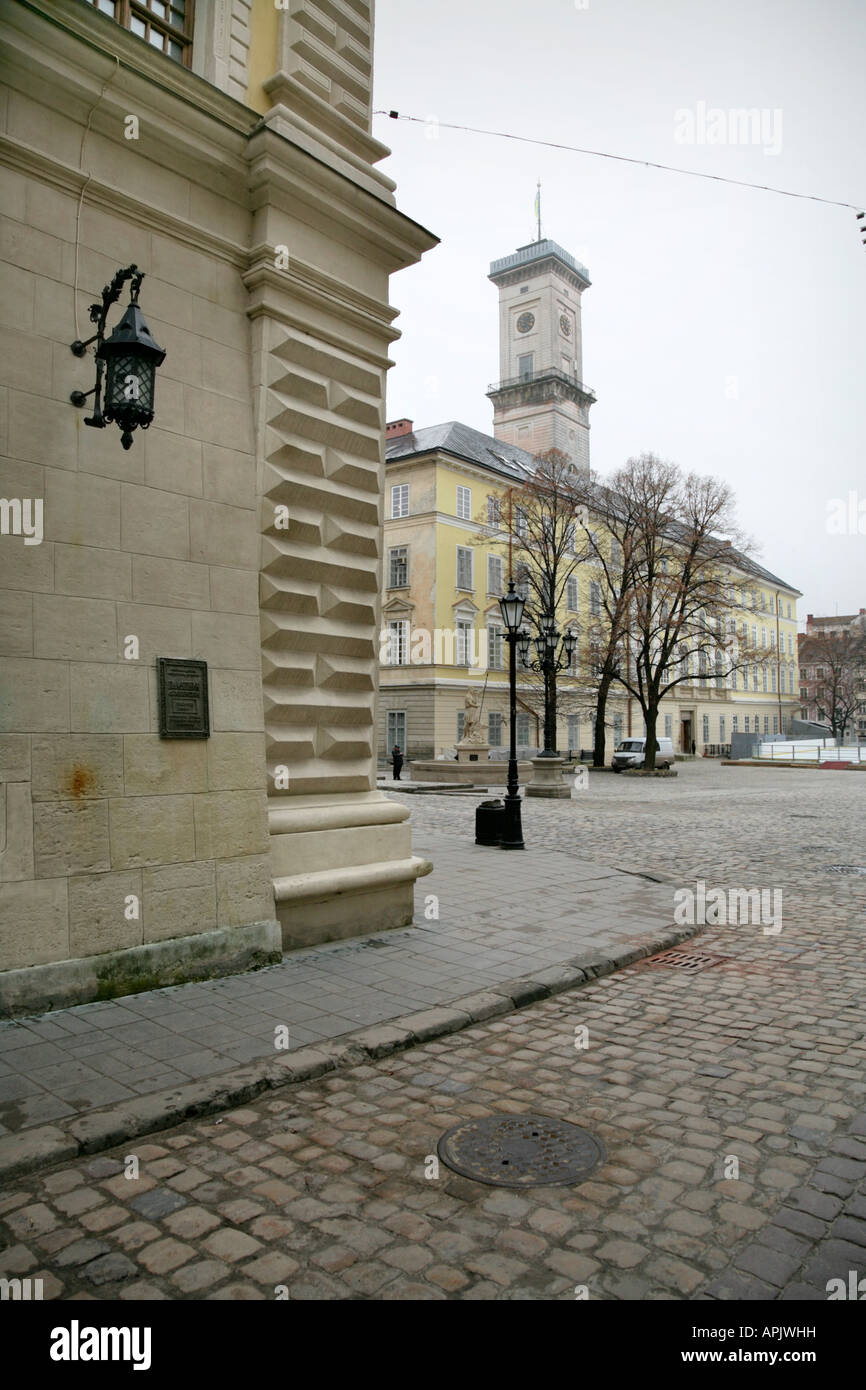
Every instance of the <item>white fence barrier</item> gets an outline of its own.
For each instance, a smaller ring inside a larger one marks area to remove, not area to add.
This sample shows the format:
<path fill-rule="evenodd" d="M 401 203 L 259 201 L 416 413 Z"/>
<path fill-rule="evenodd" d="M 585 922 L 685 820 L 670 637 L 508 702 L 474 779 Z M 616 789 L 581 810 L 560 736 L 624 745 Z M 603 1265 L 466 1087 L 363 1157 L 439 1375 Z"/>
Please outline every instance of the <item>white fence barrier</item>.
<path fill-rule="evenodd" d="M 761 759 L 786 761 L 821 762 L 830 761 L 853 762 L 866 761 L 866 744 L 838 744 L 834 739 L 809 739 L 807 740 L 763 742 L 759 744 L 757 756 Z"/>

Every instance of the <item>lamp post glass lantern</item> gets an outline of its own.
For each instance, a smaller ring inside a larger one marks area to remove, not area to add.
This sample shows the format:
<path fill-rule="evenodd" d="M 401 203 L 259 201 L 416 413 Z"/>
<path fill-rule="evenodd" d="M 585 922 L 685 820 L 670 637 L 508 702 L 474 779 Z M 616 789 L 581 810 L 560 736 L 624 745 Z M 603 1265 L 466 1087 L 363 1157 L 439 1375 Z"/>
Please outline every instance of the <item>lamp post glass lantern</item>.
<path fill-rule="evenodd" d="M 523 666 L 543 675 L 544 685 L 544 748 L 539 757 L 558 758 L 559 754 L 556 744 L 556 707 L 554 678 L 557 673 L 571 666 L 577 639 L 576 635 L 570 628 L 562 637 L 561 641 L 554 614 L 546 612 L 538 621 L 538 632 L 533 638 L 526 631 L 520 635 L 519 642 Z M 530 641 L 536 647 L 536 660 L 529 660 Z"/>
<path fill-rule="evenodd" d="M 516 658 L 518 645 L 523 646 L 524 635 L 521 630 L 525 601 L 515 590 L 514 579 L 510 576 L 508 591 L 499 601 L 509 650 L 510 739 L 503 833 L 500 844 L 503 849 L 524 849 L 517 763 L 516 740 Z"/>
<path fill-rule="evenodd" d="M 96 333 L 86 341 L 76 340 L 70 347 L 75 356 L 84 356 L 88 346 L 96 341 L 96 382 L 89 392 L 74 391 L 70 398 L 74 406 L 83 406 L 90 395 L 94 396 L 94 413 L 85 419 L 85 425 L 103 429 L 107 423 L 116 422 L 122 430 L 121 443 L 127 451 L 133 444 L 133 430 L 148 428 L 154 417 L 155 375 L 166 354 L 151 335 L 138 300 L 143 274 L 134 264 L 117 272 L 111 283 L 103 289 L 101 302 L 90 305 L 90 320 L 97 325 Z M 129 305 L 109 337 L 104 337 L 108 309 L 119 299 L 122 286 L 127 280 L 131 280 Z"/>

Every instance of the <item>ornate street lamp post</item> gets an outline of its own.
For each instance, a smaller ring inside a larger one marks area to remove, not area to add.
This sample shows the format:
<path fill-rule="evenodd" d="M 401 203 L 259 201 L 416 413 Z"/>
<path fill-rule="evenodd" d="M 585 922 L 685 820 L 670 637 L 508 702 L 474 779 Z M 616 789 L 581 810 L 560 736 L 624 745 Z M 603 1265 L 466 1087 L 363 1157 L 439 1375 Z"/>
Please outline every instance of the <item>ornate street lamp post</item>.
<path fill-rule="evenodd" d="M 525 601 L 515 590 L 514 580 L 510 577 L 508 593 L 499 600 L 509 651 L 510 740 L 503 834 L 500 842 L 502 849 L 515 850 L 524 848 L 518 778 L 516 740 L 516 658 L 517 646 L 521 638 L 521 627 Z"/>
<path fill-rule="evenodd" d="M 96 333 L 86 341 L 76 340 L 70 347 L 75 356 L 83 357 L 89 344 L 96 342 L 96 383 L 88 392 L 74 391 L 70 398 L 74 405 L 82 408 L 90 394 L 94 396 L 93 414 L 85 419 L 85 425 L 103 429 L 108 422 L 115 421 L 122 430 L 121 443 L 126 451 L 132 446 L 134 429 L 147 429 L 154 418 L 155 374 L 167 354 L 153 339 L 138 302 L 139 291 L 144 274 L 134 264 L 117 271 L 110 284 L 103 289 L 101 302 L 90 305 L 90 319 L 96 326 Z M 123 285 L 130 280 L 130 304 L 108 338 L 105 333 L 108 310 L 119 298 Z"/>
<path fill-rule="evenodd" d="M 539 621 L 537 634 L 533 639 L 528 632 L 519 633 L 518 642 L 522 665 L 527 669 L 542 673 L 544 681 L 544 748 L 539 757 L 560 758 L 556 746 L 556 709 L 554 679 L 556 673 L 571 666 L 577 637 L 571 629 L 565 632 L 557 652 L 557 643 L 561 640 L 554 615 L 545 613 Z M 529 650 L 531 641 L 536 649 L 536 660 L 529 660 Z"/>

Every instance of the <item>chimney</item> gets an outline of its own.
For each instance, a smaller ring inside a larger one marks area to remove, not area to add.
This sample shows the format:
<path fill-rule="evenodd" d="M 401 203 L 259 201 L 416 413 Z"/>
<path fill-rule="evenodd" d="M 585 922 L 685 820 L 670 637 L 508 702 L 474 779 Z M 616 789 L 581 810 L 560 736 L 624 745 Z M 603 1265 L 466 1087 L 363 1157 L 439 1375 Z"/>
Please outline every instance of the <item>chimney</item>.
<path fill-rule="evenodd" d="M 389 440 L 411 434 L 413 431 L 413 421 L 405 418 L 392 422 L 386 423 L 386 440 Z"/>

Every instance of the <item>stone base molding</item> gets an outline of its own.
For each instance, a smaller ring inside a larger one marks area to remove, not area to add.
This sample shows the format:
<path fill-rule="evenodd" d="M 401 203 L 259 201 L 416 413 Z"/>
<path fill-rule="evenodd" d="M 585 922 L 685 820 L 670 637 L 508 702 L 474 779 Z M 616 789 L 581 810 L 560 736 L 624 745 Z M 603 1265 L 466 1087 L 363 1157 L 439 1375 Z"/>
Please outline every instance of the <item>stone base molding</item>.
<path fill-rule="evenodd" d="M 269 813 L 271 857 L 277 915 L 281 925 L 284 951 L 412 924 L 415 880 L 431 871 L 431 862 L 412 853 L 407 808 L 387 799 L 380 791 L 355 796 L 337 795 L 325 802 L 313 796 L 272 801 Z"/>
<path fill-rule="evenodd" d="M 550 758 L 540 757 L 531 760 L 533 771 L 532 780 L 526 791 L 527 796 L 550 798 L 570 798 L 570 786 L 563 781 L 563 773 L 569 765 L 561 758 Z"/>
<path fill-rule="evenodd" d="M 453 760 L 412 760 L 409 766 L 413 782 L 443 783 L 473 785 L 488 787 L 504 786 L 507 781 L 507 762 L 486 760 L 475 763 L 458 762 Z M 533 779 L 533 764 L 528 761 L 518 761 L 518 782 L 524 787 Z"/>
<path fill-rule="evenodd" d="M 0 972 L 0 1018 L 44 1012 L 96 1000 L 103 1000 L 192 981 L 219 977 L 278 963 L 281 959 L 280 931 L 277 921 L 261 921 L 238 927 L 221 928 L 184 937 L 157 941 L 129 949 Z"/>

